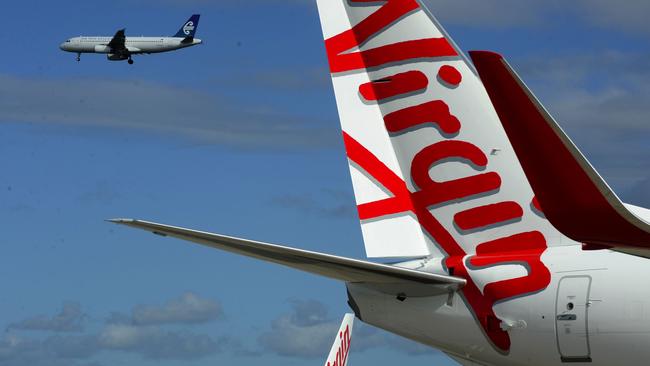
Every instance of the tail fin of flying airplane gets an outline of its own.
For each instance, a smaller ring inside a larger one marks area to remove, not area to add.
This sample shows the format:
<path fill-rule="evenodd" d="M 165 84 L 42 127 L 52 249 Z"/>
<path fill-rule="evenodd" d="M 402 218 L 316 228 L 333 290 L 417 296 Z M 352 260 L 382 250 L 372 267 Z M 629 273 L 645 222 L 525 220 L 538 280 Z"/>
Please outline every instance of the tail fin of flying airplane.
<path fill-rule="evenodd" d="M 418 0 L 317 0 L 346 149 L 368 257 L 462 256 L 476 253 L 478 248 L 498 247 L 500 251 L 517 250 L 517 243 L 528 241 L 538 249 L 546 248 L 547 240 L 553 238 L 555 243 L 562 242 L 561 236 L 532 205 L 534 195 L 481 82 L 472 66 L 438 22 Z M 511 238 L 507 245 L 504 238 Z"/>
<path fill-rule="evenodd" d="M 500 55 L 490 52 L 471 52 L 471 56 L 485 85 L 509 137 L 531 183 L 538 195 L 539 204 L 550 221 L 563 233 L 575 240 L 596 247 L 606 247 L 650 257 L 650 222 L 647 210 L 624 204 L 593 167 L 510 66 Z"/>
<path fill-rule="evenodd" d="M 325 364 L 325 366 L 346 366 L 348 362 L 351 342 L 354 319 L 354 314 L 346 314 L 343 319 L 341 326 L 337 334 L 329 355 Z"/>
<path fill-rule="evenodd" d="M 197 30 L 200 18 L 200 14 L 194 14 L 189 18 L 174 36 L 180 38 L 188 38 L 192 39 L 195 35 Z"/>

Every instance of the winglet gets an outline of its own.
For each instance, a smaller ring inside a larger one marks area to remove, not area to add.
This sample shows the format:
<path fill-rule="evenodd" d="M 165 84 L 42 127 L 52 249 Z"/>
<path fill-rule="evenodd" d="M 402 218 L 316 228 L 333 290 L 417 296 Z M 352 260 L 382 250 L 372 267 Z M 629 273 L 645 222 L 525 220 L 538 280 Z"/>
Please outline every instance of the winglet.
<path fill-rule="evenodd" d="M 349 353 L 351 342 L 354 319 L 354 314 L 346 314 L 343 319 L 340 329 L 336 336 L 332 347 L 326 362 L 325 361 L 325 366 L 346 366 L 349 358 Z"/>
<path fill-rule="evenodd" d="M 553 225 L 565 235 L 581 243 L 611 247 L 650 248 L 650 226 L 626 207 L 519 77 L 501 55 L 485 51 L 472 51 L 470 55 L 486 88 L 510 141 L 513 146 L 544 213 Z"/>

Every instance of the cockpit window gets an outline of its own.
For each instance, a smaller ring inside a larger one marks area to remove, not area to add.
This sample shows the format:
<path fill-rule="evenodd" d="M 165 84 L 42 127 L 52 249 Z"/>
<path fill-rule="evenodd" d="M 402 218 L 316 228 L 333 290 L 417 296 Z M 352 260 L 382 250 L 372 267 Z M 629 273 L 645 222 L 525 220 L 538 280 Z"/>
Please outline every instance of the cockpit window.
<path fill-rule="evenodd" d="M 66 43 L 70 43 L 71 41 L 70 40 L 66 40 Z"/>

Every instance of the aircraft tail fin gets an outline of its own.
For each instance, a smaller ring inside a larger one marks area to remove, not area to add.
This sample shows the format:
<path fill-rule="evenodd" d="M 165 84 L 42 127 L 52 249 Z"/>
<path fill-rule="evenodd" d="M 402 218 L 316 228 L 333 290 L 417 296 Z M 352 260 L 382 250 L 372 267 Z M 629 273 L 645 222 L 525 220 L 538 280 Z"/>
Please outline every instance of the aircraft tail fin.
<path fill-rule="evenodd" d="M 353 325 L 355 317 L 354 314 L 346 314 L 343 319 L 340 329 L 335 338 L 335 340 L 328 357 L 325 366 L 346 366 L 348 363 L 349 354 L 352 336 Z"/>
<path fill-rule="evenodd" d="M 189 18 L 177 32 L 174 37 L 183 38 L 188 38 L 192 39 L 195 35 L 197 30 L 200 18 L 200 14 L 194 14 Z"/>
<path fill-rule="evenodd" d="M 419 0 L 317 0 L 330 68 L 361 224 L 367 256 L 375 258 L 401 258 L 435 256 L 452 256 L 460 258 L 477 252 L 477 246 L 517 234 L 528 234 L 550 238 L 560 236 L 548 222 L 534 211 L 531 205 L 534 195 L 483 86 L 474 68 L 439 23 Z M 500 250 L 518 250 L 520 240 L 513 239 Z M 545 240 L 538 240 L 540 249 L 546 247 Z"/>

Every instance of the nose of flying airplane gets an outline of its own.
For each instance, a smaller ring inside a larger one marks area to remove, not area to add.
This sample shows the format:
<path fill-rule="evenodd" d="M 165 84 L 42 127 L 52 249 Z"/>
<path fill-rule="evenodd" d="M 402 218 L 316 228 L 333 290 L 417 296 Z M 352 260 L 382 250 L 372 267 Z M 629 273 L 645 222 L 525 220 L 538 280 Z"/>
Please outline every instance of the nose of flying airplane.
<path fill-rule="evenodd" d="M 70 40 L 67 40 L 65 41 L 59 45 L 59 48 L 64 51 L 68 51 L 69 50 Z"/>

